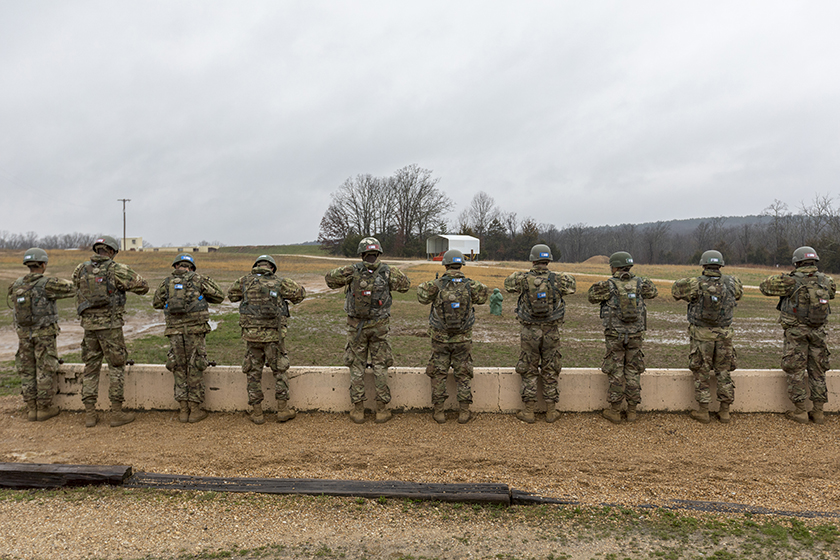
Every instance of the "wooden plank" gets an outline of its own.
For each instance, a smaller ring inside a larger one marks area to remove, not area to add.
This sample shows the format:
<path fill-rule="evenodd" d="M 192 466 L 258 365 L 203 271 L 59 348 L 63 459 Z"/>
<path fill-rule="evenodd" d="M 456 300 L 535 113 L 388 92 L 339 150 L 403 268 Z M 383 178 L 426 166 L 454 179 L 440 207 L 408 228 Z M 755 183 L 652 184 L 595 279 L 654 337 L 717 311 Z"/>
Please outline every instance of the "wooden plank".
<path fill-rule="evenodd" d="M 128 466 L 107 466 L 85 465 L 52 464 L 0 463 L 0 487 L 7 488 L 53 488 L 101 484 L 120 485 L 132 474 L 132 468 Z"/>

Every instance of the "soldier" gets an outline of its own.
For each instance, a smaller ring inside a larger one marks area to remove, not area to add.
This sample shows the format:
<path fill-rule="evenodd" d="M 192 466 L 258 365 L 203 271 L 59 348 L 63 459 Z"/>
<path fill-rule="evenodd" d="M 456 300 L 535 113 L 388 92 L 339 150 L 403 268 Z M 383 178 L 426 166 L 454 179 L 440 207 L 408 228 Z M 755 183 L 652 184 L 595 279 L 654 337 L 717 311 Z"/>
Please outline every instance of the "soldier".
<path fill-rule="evenodd" d="M 9 286 L 7 297 L 14 301 L 13 311 L 15 328 L 19 339 L 19 345 L 16 357 L 16 366 L 21 379 L 21 393 L 26 404 L 28 421 L 44 421 L 59 414 L 59 408 L 52 405 L 54 377 L 60 367 L 56 346 L 56 338 L 59 333 L 57 299 L 72 297 L 75 292 L 74 283 L 62 279 L 44 276 L 48 261 L 48 254 L 41 248 L 31 248 L 24 253 L 23 263 L 30 271 Z"/>
<path fill-rule="evenodd" d="M 152 307 L 164 310 L 166 325 L 164 335 L 169 338 L 170 346 L 166 366 L 174 375 L 174 396 L 180 407 L 179 421 L 194 423 L 207 418 L 207 412 L 202 409 L 205 393 L 203 373 L 209 364 L 206 353 L 205 334 L 211 330 L 209 324 L 209 303 L 218 304 L 224 300 L 224 293 L 217 283 L 208 277 L 197 273 L 194 258 L 188 254 L 179 254 L 172 263 L 173 273 L 165 278 L 154 294 Z"/>
<path fill-rule="evenodd" d="M 643 277 L 637 277 L 630 271 L 634 263 L 630 253 L 621 251 L 611 255 L 609 259 L 612 275 L 610 279 L 593 284 L 588 291 L 588 301 L 593 304 L 600 304 L 600 314 L 605 331 L 606 355 L 601 369 L 609 378 L 608 401 L 610 405 L 601 414 L 616 425 L 622 421 L 621 411 L 622 403 L 626 398 L 627 404 L 626 418 L 629 423 L 637 420 L 637 406 L 640 402 L 640 376 L 645 370 L 642 348 L 646 326 L 646 300 L 655 298 L 658 292 L 651 280 Z"/>
<path fill-rule="evenodd" d="M 306 297 L 305 289 L 293 280 L 274 276 L 277 268 L 275 259 L 269 255 L 261 255 L 255 260 L 250 274 L 235 281 L 228 292 L 228 299 L 232 302 L 241 302 L 239 308 L 242 337 L 246 344 L 246 353 L 242 368 L 247 377 L 248 402 L 253 407 L 249 419 L 257 425 L 265 422 L 262 406 L 264 397 L 261 385 L 263 366 L 267 365 L 272 370 L 275 380 L 275 393 L 277 404 L 277 422 L 284 422 L 294 418 L 297 413 L 288 407 L 289 394 L 287 372 L 290 366 L 285 344 L 289 311 L 288 303 L 298 304 Z"/>
<path fill-rule="evenodd" d="M 498 288 L 494 288 L 493 292 L 489 299 L 490 305 L 490 312 L 492 315 L 501 316 L 502 314 L 502 305 L 504 297 Z"/>
<path fill-rule="evenodd" d="M 730 373 L 736 369 L 736 355 L 733 343 L 734 330 L 731 326 L 735 307 L 743 294 L 742 282 L 736 277 L 722 274 L 720 269 L 725 265 L 721 252 L 711 250 L 703 253 L 699 261 L 703 269 L 701 277 L 680 279 L 672 285 L 672 294 L 675 299 L 688 301 L 687 315 L 690 341 L 689 367 L 695 378 L 695 396 L 700 409 L 690 411 L 690 417 L 702 423 L 710 423 L 709 408 L 711 399 L 709 380 L 713 370 L 717 381 L 717 397 L 720 404 L 718 418 L 723 423 L 730 423 L 729 407 L 734 400 L 734 386 Z"/>
<path fill-rule="evenodd" d="M 475 317 L 474 305 L 485 304 L 488 298 L 488 287 L 478 281 L 469 279 L 460 271 L 465 258 L 460 250 L 449 250 L 444 255 L 442 261 L 446 271 L 441 278 L 421 283 L 417 289 L 418 301 L 422 304 L 431 304 L 429 319 L 432 354 L 425 373 L 431 378 L 432 401 L 434 408 L 433 419 L 440 424 L 447 422 L 443 404 L 447 398 L 446 384 L 450 365 L 458 386 L 457 397 L 459 404 L 458 423 L 465 424 L 470 420 L 470 406 L 472 402 L 471 381 L 474 374 L 471 353 L 472 343 L 471 338 Z"/>
<path fill-rule="evenodd" d="M 569 274 L 550 272 L 547 267 L 553 259 L 550 248 L 542 243 L 532 246 L 529 258 L 533 267 L 527 272 L 516 272 L 505 278 L 504 285 L 506 292 L 520 294 L 515 312 L 521 324 L 520 335 L 521 353 L 515 369 L 522 376 L 521 397 L 524 406 L 515 416 L 526 423 L 535 423 L 534 411 L 537 398 L 537 376 L 543 380 L 543 395 L 546 405 L 546 422 L 555 422 L 560 416 L 555 404 L 559 401 L 558 377 L 561 370 L 560 335 L 559 328 L 563 323 L 565 311 L 563 296 L 576 293 L 576 279 Z"/>
<path fill-rule="evenodd" d="M 778 296 L 779 300 L 780 322 L 784 330 L 784 344 L 781 366 L 787 377 L 788 394 L 795 407 L 795 411 L 788 411 L 787 416 L 798 423 L 808 423 L 809 417 L 816 424 L 824 424 L 823 406 L 827 399 L 825 376 L 830 367 L 829 360 L 830 352 L 826 345 L 825 325 L 831 311 L 829 301 L 835 297 L 836 287 L 833 278 L 818 271 L 817 264 L 819 257 L 813 248 L 806 246 L 794 250 L 792 261 L 795 270 L 787 274 L 773 275 L 761 282 L 760 289 L 765 296 Z M 810 413 L 806 412 L 804 405 L 809 389 L 813 407 Z"/>
<path fill-rule="evenodd" d="M 76 290 L 77 311 L 81 318 L 81 325 L 84 330 L 82 346 L 82 358 L 85 364 L 83 377 L 82 398 L 85 408 L 85 427 L 94 427 L 97 422 L 95 407 L 98 395 L 99 376 L 103 358 L 107 360 L 109 367 L 109 395 L 112 412 L 110 426 L 115 427 L 132 422 L 135 418 L 134 414 L 123 410 L 125 366 L 128 357 L 122 329 L 124 322 L 123 315 L 127 292 L 143 295 L 150 291 L 146 280 L 126 265 L 116 262 L 112 259 L 119 251 L 119 245 L 113 237 L 104 236 L 94 241 L 92 259 L 77 265 L 72 277 Z"/>
<path fill-rule="evenodd" d="M 364 375 L 366 367 L 371 367 L 374 373 L 376 390 L 376 423 L 385 423 L 391 418 L 391 413 L 386 407 L 391 398 L 387 380 L 387 370 L 393 363 L 392 351 L 388 339 L 390 310 L 392 301 L 391 291 L 407 292 L 410 287 L 410 281 L 398 268 L 389 266 L 379 260 L 382 253 L 381 245 L 376 238 L 367 237 L 360 240 L 357 253 L 361 256 L 362 262 L 334 269 L 324 277 L 330 289 L 345 288 L 345 310 L 347 314 L 347 340 L 344 356 L 345 365 L 349 367 L 351 376 L 350 395 L 353 406 L 350 416 L 354 423 L 363 423 L 365 394 Z"/>

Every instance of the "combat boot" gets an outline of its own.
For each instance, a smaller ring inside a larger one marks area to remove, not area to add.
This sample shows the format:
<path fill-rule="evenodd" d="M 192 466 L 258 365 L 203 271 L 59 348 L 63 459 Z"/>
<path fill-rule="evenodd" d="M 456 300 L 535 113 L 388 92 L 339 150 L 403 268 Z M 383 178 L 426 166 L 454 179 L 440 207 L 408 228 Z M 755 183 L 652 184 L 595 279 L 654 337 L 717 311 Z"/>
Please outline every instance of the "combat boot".
<path fill-rule="evenodd" d="M 353 404 L 353 408 L 350 413 L 350 417 L 353 422 L 357 424 L 365 423 L 365 416 L 364 403 L 365 402 L 361 401 Z"/>
<path fill-rule="evenodd" d="M 178 421 L 182 423 L 187 423 L 189 420 L 189 401 L 179 401 L 179 407 L 180 405 Z"/>
<path fill-rule="evenodd" d="M 799 402 L 794 404 L 796 409 L 792 411 L 787 411 L 785 414 L 788 418 L 798 423 L 808 424 L 809 420 L 809 417 L 807 412 L 804 407 L 803 403 Z"/>
<path fill-rule="evenodd" d="M 528 402 L 523 402 L 523 408 L 516 413 L 516 417 L 520 420 L 527 423 L 534 423 L 535 419 L 534 412 L 535 404 L 532 400 Z"/>
<path fill-rule="evenodd" d="M 446 422 L 446 416 L 444 408 L 444 403 L 435 403 L 434 405 L 433 418 L 437 423 L 442 424 Z"/>
<path fill-rule="evenodd" d="M 628 403 L 626 413 L 626 421 L 631 424 L 637 420 L 637 404 L 632 404 Z"/>
<path fill-rule="evenodd" d="M 375 423 L 384 423 L 391 419 L 392 413 L 386 407 L 386 403 L 380 401 L 376 401 Z"/>
<path fill-rule="evenodd" d="M 615 424 L 619 424 L 622 422 L 621 411 L 621 402 L 610 403 L 610 407 L 603 409 L 602 416 L 607 419 L 611 422 Z"/>
<path fill-rule="evenodd" d="M 50 403 L 46 403 L 42 406 L 38 407 L 37 414 L 37 421 L 44 421 L 54 417 L 58 415 L 60 411 L 59 407 Z"/>
<path fill-rule="evenodd" d="M 129 412 L 123 411 L 122 402 L 116 401 L 111 401 L 111 414 L 110 427 L 118 427 L 133 422 L 135 419 L 135 415 Z"/>
<path fill-rule="evenodd" d="M 729 423 L 731 420 L 729 409 L 730 407 L 730 403 L 725 403 L 721 402 L 720 407 L 718 413 L 718 418 L 721 423 Z"/>
<path fill-rule="evenodd" d="M 98 420 L 97 415 L 95 408 L 95 403 L 91 402 L 85 402 L 85 427 L 88 428 L 96 426 Z"/>
<path fill-rule="evenodd" d="M 709 403 L 698 403 L 699 410 L 690 410 L 690 417 L 698 422 L 706 424 L 710 423 L 709 408 Z"/>
<path fill-rule="evenodd" d="M 35 399 L 30 401 L 26 401 L 27 413 L 27 420 L 32 422 L 37 420 L 37 405 Z"/>
<path fill-rule="evenodd" d="M 201 408 L 201 403 L 189 401 L 189 406 L 190 411 L 189 416 L 189 423 L 196 423 L 208 417 L 208 413 Z"/>
<path fill-rule="evenodd" d="M 470 406 L 470 402 L 459 402 L 459 410 L 458 423 L 463 424 L 468 423 L 471 417 Z"/>
<path fill-rule="evenodd" d="M 255 424 L 260 425 L 265 422 L 265 418 L 263 414 L 261 403 L 257 403 L 252 406 L 252 410 L 248 418 Z"/>
<path fill-rule="evenodd" d="M 285 422 L 292 419 L 296 417 L 296 411 L 289 408 L 286 400 L 278 400 L 277 403 L 278 408 L 277 413 L 277 422 Z"/>
<path fill-rule="evenodd" d="M 824 424 L 825 420 L 823 409 L 824 402 L 813 402 L 813 408 L 809 415 L 809 416 L 814 423 L 820 425 Z"/>
<path fill-rule="evenodd" d="M 546 402 L 546 407 L 545 422 L 552 423 L 559 419 L 561 415 L 556 409 L 556 403 L 550 401 Z"/>

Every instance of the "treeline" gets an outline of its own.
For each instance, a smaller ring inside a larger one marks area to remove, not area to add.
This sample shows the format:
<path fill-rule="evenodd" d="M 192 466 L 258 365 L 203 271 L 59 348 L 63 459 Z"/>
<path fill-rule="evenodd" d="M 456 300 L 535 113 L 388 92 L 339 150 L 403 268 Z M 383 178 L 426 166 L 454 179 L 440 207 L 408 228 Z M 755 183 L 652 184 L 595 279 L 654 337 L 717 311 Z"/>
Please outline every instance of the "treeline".
<path fill-rule="evenodd" d="M 22 234 L 5 231 L 0 231 L 0 249 L 22 250 L 26 250 L 32 247 L 39 247 L 47 250 L 52 249 L 82 249 L 91 247 L 95 239 L 102 236 L 100 234 L 86 234 L 77 232 L 68 234 L 54 235 L 40 237 L 34 232 L 27 232 Z"/>

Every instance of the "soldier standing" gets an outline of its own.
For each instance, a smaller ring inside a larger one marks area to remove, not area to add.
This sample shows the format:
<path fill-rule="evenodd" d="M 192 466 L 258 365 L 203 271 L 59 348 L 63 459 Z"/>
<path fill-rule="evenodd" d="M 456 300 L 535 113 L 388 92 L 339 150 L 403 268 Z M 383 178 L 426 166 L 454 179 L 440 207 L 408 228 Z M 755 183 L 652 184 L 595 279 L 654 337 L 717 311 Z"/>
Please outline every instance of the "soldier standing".
<path fill-rule="evenodd" d="M 622 421 L 621 413 L 622 401 L 627 400 L 626 420 L 633 423 L 637 418 L 637 406 L 641 400 L 640 376 L 645 370 L 644 357 L 642 349 L 646 327 L 646 300 L 655 298 L 658 292 L 652 281 L 643 277 L 637 277 L 630 271 L 634 263 L 630 253 L 620 251 L 611 255 L 609 259 L 612 275 L 610 279 L 593 284 L 588 291 L 588 301 L 593 304 L 600 304 L 600 314 L 605 331 L 606 355 L 601 369 L 609 377 L 608 401 L 610 406 L 602 411 L 604 417 L 616 424 Z"/>
<path fill-rule="evenodd" d="M 48 254 L 41 248 L 31 248 L 24 253 L 23 264 L 28 267 L 29 273 L 19 278 L 9 286 L 7 297 L 14 301 L 13 311 L 15 328 L 19 339 L 19 345 L 15 361 L 21 380 L 21 393 L 26 404 L 28 421 L 44 421 L 59 414 L 59 408 L 52 405 L 54 377 L 59 368 L 56 340 L 59 331 L 56 299 L 72 297 L 76 291 L 72 282 L 57 278 L 44 276 L 48 261 Z"/>
<path fill-rule="evenodd" d="M 442 261 L 446 271 L 441 278 L 421 283 L 417 289 L 418 301 L 422 304 L 432 304 L 429 317 L 432 354 L 425 373 L 431 378 L 431 397 L 434 408 L 433 419 L 439 423 L 446 423 L 444 404 L 447 398 L 446 383 L 450 365 L 458 386 L 457 395 L 459 406 L 458 423 L 465 424 L 470 420 L 470 406 L 472 402 L 471 381 L 473 377 L 473 367 L 471 353 L 472 343 L 471 338 L 475 317 L 474 305 L 485 304 L 488 298 L 488 288 L 480 282 L 466 278 L 461 269 L 465 257 L 459 250 L 449 250 L 444 255 Z"/>
<path fill-rule="evenodd" d="M 276 261 L 269 255 L 260 255 L 255 261 L 250 274 L 237 279 L 228 291 L 228 299 L 232 302 L 239 302 L 240 324 L 243 339 L 246 343 L 246 354 L 242 368 L 248 379 L 247 386 L 249 406 L 253 407 L 249 419 L 257 425 L 265 422 L 262 406 L 264 395 L 262 389 L 262 366 L 267 365 L 272 370 L 275 380 L 275 393 L 277 404 L 277 422 L 284 422 L 294 418 L 297 413 L 288 407 L 289 393 L 287 372 L 290 366 L 285 344 L 287 329 L 287 319 L 290 315 L 288 303 L 298 304 L 306 297 L 305 289 L 293 280 L 274 276 L 277 269 Z"/>
<path fill-rule="evenodd" d="M 206 353 L 205 334 L 211 330 L 209 324 L 209 303 L 218 304 L 224 300 L 224 293 L 217 283 L 208 277 L 197 273 L 194 258 L 188 254 L 179 254 L 172 263 L 173 271 L 169 277 L 165 278 L 154 294 L 152 307 L 164 310 L 166 325 L 164 334 L 169 339 L 170 345 L 166 367 L 174 374 L 174 396 L 180 407 L 179 421 L 195 423 L 207 417 L 207 412 L 201 408 L 205 395 L 203 373 L 209 364 Z"/>
<path fill-rule="evenodd" d="M 825 327 L 830 311 L 829 300 L 834 299 L 836 290 L 835 282 L 831 277 L 818 271 L 817 264 L 819 257 L 813 248 L 804 245 L 793 252 L 792 262 L 795 270 L 787 274 L 773 275 L 762 281 L 759 287 L 763 295 L 779 297 L 780 323 L 784 330 L 784 343 L 781 368 L 786 373 L 789 397 L 796 409 L 787 413 L 788 418 L 800 423 L 808 423 L 809 417 L 817 424 L 824 424 L 823 406 L 827 399 L 825 376 L 830 366 Z M 804 405 L 809 390 L 813 407 L 810 413 L 806 412 Z"/>
<path fill-rule="evenodd" d="M 398 268 L 389 266 L 379 260 L 382 253 L 381 245 L 376 238 L 367 237 L 360 240 L 357 253 L 362 257 L 362 262 L 334 269 L 324 277 L 330 289 L 345 288 L 345 310 L 347 314 L 347 340 L 344 356 L 345 365 L 350 369 L 351 382 L 350 395 L 353 406 L 350 416 L 354 423 L 363 423 L 365 394 L 364 375 L 366 366 L 372 367 L 375 379 L 376 393 L 376 423 L 385 423 L 391 418 L 391 413 L 385 406 L 392 400 L 387 382 L 387 370 L 393 363 L 392 351 L 388 339 L 390 311 L 392 300 L 391 291 L 407 292 L 410 287 L 410 281 Z"/>
<path fill-rule="evenodd" d="M 498 288 L 494 288 L 493 292 L 489 299 L 490 305 L 490 312 L 492 315 L 501 316 L 502 314 L 502 305 L 504 297 Z"/>
<path fill-rule="evenodd" d="M 112 413 L 110 424 L 114 428 L 131 422 L 135 419 L 134 414 L 123 410 L 125 368 L 127 352 L 122 329 L 124 322 L 123 315 L 127 292 L 143 295 L 150 291 L 146 280 L 126 265 L 116 262 L 112 259 L 119 251 L 119 245 L 113 237 L 104 236 L 94 241 L 92 259 L 77 265 L 72 277 L 76 290 L 77 311 L 81 318 L 81 325 L 84 330 L 82 345 L 82 358 L 85 364 L 83 377 L 82 398 L 85 408 L 85 427 L 94 427 L 97 422 L 95 407 L 98 395 L 99 376 L 103 359 L 107 360 L 109 367 L 109 395 Z"/>
<path fill-rule="evenodd" d="M 548 270 L 548 265 L 553 259 L 550 248 L 542 243 L 532 246 L 529 257 L 533 267 L 528 272 L 516 272 L 505 278 L 504 285 L 506 292 L 519 294 L 516 313 L 521 325 L 520 333 L 521 353 L 515 369 L 522 377 L 521 396 L 524 408 L 515 415 L 521 420 L 528 423 L 535 422 L 534 410 L 537 399 L 537 377 L 543 380 L 543 395 L 546 405 L 546 421 L 552 423 L 560 417 L 555 405 L 559 401 L 558 378 L 561 370 L 560 335 L 559 328 L 563 323 L 565 311 L 563 296 L 576 293 L 576 278 L 566 273 L 556 273 Z"/>
<path fill-rule="evenodd" d="M 709 381 L 713 370 L 717 381 L 717 397 L 720 404 L 718 418 L 723 423 L 730 423 L 729 407 L 734 400 L 734 386 L 730 373 L 736 369 L 736 355 L 733 343 L 734 330 L 731 326 L 735 308 L 743 293 L 742 283 L 738 278 L 720 273 L 725 261 L 719 251 L 710 250 L 703 253 L 699 261 L 703 269 L 701 277 L 680 279 L 672 285 L 672 294 L 675 299 L 688 301 L 687 314 L 690 340 L 689 367 L 695 379 L 695 396 L 700 409 L 689 412 L 692 418 L 702 423 L 710 423 L 709 406 L 711 399 Z"/>

